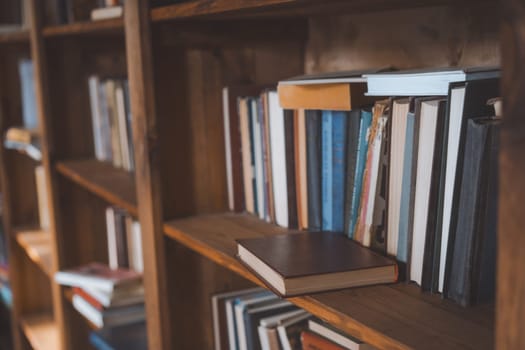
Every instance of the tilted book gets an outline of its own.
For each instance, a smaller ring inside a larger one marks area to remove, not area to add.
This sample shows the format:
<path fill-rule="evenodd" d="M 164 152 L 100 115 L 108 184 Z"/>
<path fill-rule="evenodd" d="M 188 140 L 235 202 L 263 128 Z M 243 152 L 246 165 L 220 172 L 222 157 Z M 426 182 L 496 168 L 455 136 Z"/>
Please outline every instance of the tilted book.
<path fill-rule="evenodd" d="M 261 278 L 272 290 L 285 297 L 317 292 L 353 287 L 395 282 L 398 276 L 397 266 L 395 262 L 368 249 L 349 239 L 341 233 L 325 232 L 310 232 L 308 233 L 298 233 L 258 238 L 237 240 L 238 257 L 247 267 Z"/>

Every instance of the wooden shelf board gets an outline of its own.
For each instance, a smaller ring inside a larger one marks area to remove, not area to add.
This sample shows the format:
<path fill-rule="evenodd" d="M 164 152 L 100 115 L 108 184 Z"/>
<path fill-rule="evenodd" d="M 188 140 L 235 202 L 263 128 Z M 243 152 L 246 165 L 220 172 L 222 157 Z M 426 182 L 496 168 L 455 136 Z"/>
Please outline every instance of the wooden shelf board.
<path fill-rule="evenodd" d="M 135 185 L 135 180 L 133 174 L 124 170 L 113 167 L 110 163 L 102 162 L 92 159 L 86 160 L 78 160 L 58 162 L 56 166 L 57 171 L 65 177 L 76 183 L 87 190 L 99 196 L 112 204 L 120 207 L 126 210 L 132 215 L 137 216 L 137 205 Z"/>
<path fill-rule="evenodd" d="M 0 33 L 0 44 L 22 43 L 26 43 L 29 44 L 29 31 L 25 29 L 20 29 L 22 30 L 18 30 L 10 32 L 6 32 Z"/>
<path fill-rule="evenodd" d="M 171 5 L 158 7 L 151 10 L 151 17 L 153 21 L 161 21 L 200 18 L 242 18 L 259 17 L 308 16 L 324 14 L 331 14 L 354 13 L 358 11 L 370 11 L 442 5 L 462 3 L 468 3 L 473 0 L 454 1 L 450 0 L 426 0 L 422 1 L 406 0 L 373 0 L 369 1 L 353 0 L 333 0 L 320 2 L 313 0 L 267 0 L 263 1 L 257 0 L 195 0 Z M 487 2 L 492 0 L 483 0 Z"/>
<path fill-rule="evenodd" d="M 57 326 L 51 314 L 40 314 L 36 315 L 30 315 L 21 318 L 20 325 L 26 337 L 34 350 L 45 350 L 58 349 L 60 348 L 59 331 Z"/>
<path fill-rule="evenodd" d="M 111 32 L 123 33 L 124 28 L 123 19 L 121 18 L 115 18 L 106 20 L 92 21 L 78 22 L 62 25 L 45 27 L 43 30 L 43 37 L 53 37 L 83 34 L 95 34 Z"/>
<path fill-rule="evenodd" d="M 345 332 L 377 347 L 388 349 L 492 349 L 494 337 L 493 307 L 489 305 L 469 308 L 463 308 L 439 297 L 421 293 L 416 285 L 399 283 L 391 285 L 383 285 L 343 290 L 300 297 L 290 298 L 292 302 L 334 325 Z M 288 230 L 266 223 L 251 215 L 227 213 L 178 219 L 165 224 L 164 231 L 170 237 L 217 263 L 260 285 L 261 281 L 242 266 L 235 257 L 236 251 L 235 239 L 266 236 L 289 232 Z"/>
<path fill-rule="evenodd" d="M 49 233 L 38 228 L 36 229 L 25 229 L 15 230 L 16 238 L 18 243 L 25 251 L 28 257 L 43 270 L 45 274 L 52 278 L 53 274 L 52 261 L 52 256 L 51 237 Z"/>

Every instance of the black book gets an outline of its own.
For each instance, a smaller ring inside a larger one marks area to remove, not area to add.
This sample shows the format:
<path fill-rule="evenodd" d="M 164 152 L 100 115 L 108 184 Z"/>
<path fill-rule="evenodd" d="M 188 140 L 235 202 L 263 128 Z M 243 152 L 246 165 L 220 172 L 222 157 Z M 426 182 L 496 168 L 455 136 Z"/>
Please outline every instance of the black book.
<path fill-rule="evenodd" d="M 461 188 L 456 198 L 459 212 L 450 233 L 454 236 L 454 245 L 450 248 L 451 256 L 450 272 L 447 278 L 447 297 L 464 306 L 476 303 L 491 301 L 494 296 L 495 282 L 496 236 L 497 171 L 498 163 L 498 136 L 500 121 L 495 119 L 487 119 L 470 119 L 467 126 L 464 150 L 462 171 L 460 175 L 461 183 Z"/>
<path fill-rule="evenodd" d="M 500 95 L 500 91 L 499 86 L 500 80 L 497 78 L 493 79 L 476 80 L 458 83 L 450 84 L 450 92 L 454 89 L 464 89 L 464 99 L 462 111 L 462 117 L 456 167 L 454 182 L 454 187 L 449 228 L 448 242 L 442 242 L 447 245 L 443 292 L 447 296 L 447 289 L 449 285 L 448 279 L 450 275 L 452 252 L 454 246 L 455 234 L 453 228 L 456 227 L 458 216 L 458 198 L 462 185 L 463 162 L 465 151 L 465 144 L 467 124 L 469 119 L 484 117 L 489 115 L 493 115 L 493 108 L 486 103 L 489 99 Z M 444 222 L 442 222 L 444 205 L 444 187 L 440 191 L 440 196 L 438 206 L 438 230 L 442 231 Z M 443 143 L 444 147 L 444 160 L 449 157 L 447 145 L 449 144 L 448 125 L 451 122 L 450 117 L 446 119 L 445 131 L 447 129 L 446 138 Z M 449 104 L 451 103 L 450 94 L 449 92 Z M 453 106 L 449 106 L 449 113 Z M 439 264 L 443 267 L 443 262 Z"/>
<path fill-rule="evenodd" d="M 284 113 L 285 141 L 287 185 L 288 209 L 288 228 L 293 229 L 298 228 L 297 202 L 296 189 L 295 161 L 294 114 L 293 110 L 285 110 Z"/>
<path fill-rule="evenodd" d="M 346 189 L 344 205 L 344 232 L 349 235 L 350 229 L 350 224 L 351 204 L 355 180 L 355 170 L 357 158 L 359 135 L 359 129 L 361 110 L 357 109 L 350 112 L 347 125 L 347 149 L 346 153 L 347 157 L 346 172 Z"/>
<path fill-rule="evenodd" d="M 307 178 L 308 200 L 308 221 L 309 229 L 315 231 L 321 230 L 322 216 L 321 176 L 321 123 L 322 115 L 321 111 L 315 110 L 307 110 L 305 113 L 306 120 L 307 148 Z"/>
<path fill-rule="evenodd" d="M 431 173 L 431 179 L 429 197 L 429 204 L 427 220 L 427 231 L 426 235 L 424 256 L 423 263 L 423 271 L 421 288 L 425 291 L 437 292 L 439 277 L 439 259 L 441 239 L 441 231 L 438 232 L 436 223 L 438 219 L 437 210 L 438 201 L 440 186 L 441 169 L 442 165 L 443 157 L 442 147 L 444 134 L 445 121 L 447 108 L 447 104 L 446 100 L 442 100 L 439 104 L 438 114 L 436 124 L 436 129 L 434 153 L 433 157 Z"/>

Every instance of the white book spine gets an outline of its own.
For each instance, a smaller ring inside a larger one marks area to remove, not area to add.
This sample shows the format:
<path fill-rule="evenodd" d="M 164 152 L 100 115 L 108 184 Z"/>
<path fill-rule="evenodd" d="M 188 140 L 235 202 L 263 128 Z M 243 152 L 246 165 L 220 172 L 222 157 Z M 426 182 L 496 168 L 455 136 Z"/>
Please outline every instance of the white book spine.
<path fill-rule="evenodd" d="M 115 89 L 115 99 L 118 127 L 118 138 L 122 155 L 122 166 L 125 170 L 129 171 L 131 170 L 130 153 L 129 146 L 128 142 L 129 138 L 127 130 L 127 125 L 126 118 L 127 120 L 125 101 L 124 94 L 124 90 L 121 82 L 117 82 Z"/>
<path fill-rule="evenodd" d="M 91 113 L 93 132 L 94 145 L 95 149 L 95 155 L 96 159 L 101 161 L 105 159 L 102 139 L 101 128 L 102 130 L 101 121 L 100 108 L 101 108 L 99 100 L 99 78 L 96 76 L 90 76 L 88 80 L 89 93 L 90 101 Z"/>
<path fill-rule="evenodd" d="M 131 227 L 132 231 L 132 239 L 131 239 L 133 247 L 133 252 L 132 267 L 136 272 L 143 273 L 144 269 L 143 256 L 142 240 L 141 227 L 139 221 L 134 221 Z"/>
<path fill-rule="evenodd" d="M 264 202 L 265 183 L 263 165 L 262 127 L 260 121 L 257 105 L 257 101 L 253 100 L 251 105 L 252 111 L 252 120 L 254 140 L 255 171 L 256 183 L 257 199 L 258 215 L 260 219 L 265 219 L 265 200 Z"/>
<path fill-rule="evenodd" d="M 232 153 L 231 146 L 230 123 L 229 96 L 229 92 L 227 87 L 224 87 L 222 91 L 223 111 L 224 139 L 225 149 L 226 171 L 227 188 L 228 196 L 228 204 L 230 211 L 234 211 L 234 197 L 232 167 Z"/>
<path fill-rule="evenodd" d="M 40 166 L 35 167 L 35 179 L 37 190 L 38 211 L 39 215 L 40 227 L 44 230 L 49 229 L 50 216 L 49 212 L 48 199 L 48 195 L 46 183 L 46 179 L 44 170 L 43 166 L 39 165 Z"/>
<path fill-rule="evenodd" d="M 106 210 L 106 218 L 107 236 L 108 254 L 109 266 L 111 269 L 115 269 L 119 268 L 118 261 L 117 242 L 115 224 L 115 213 L 113 207 L 107 207 Z"/>

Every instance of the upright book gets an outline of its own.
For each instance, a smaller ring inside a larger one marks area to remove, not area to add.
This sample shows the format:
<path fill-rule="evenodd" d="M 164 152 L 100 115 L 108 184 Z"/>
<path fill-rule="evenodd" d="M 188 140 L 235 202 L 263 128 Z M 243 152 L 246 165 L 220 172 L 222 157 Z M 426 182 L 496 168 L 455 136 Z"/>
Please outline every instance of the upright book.
<path fill-rule="evenodd" d="M 247 267 L 259 276 L 273 290 L 285 297 L 323 291 L 375 284 L 396 282 L 397 278 L 397 266 L 395 262 L 368 249 L 349 239 L 340 233 L 326 232 L 309 232 L 239 240 L 237 245 L 239 258 Z"/>

